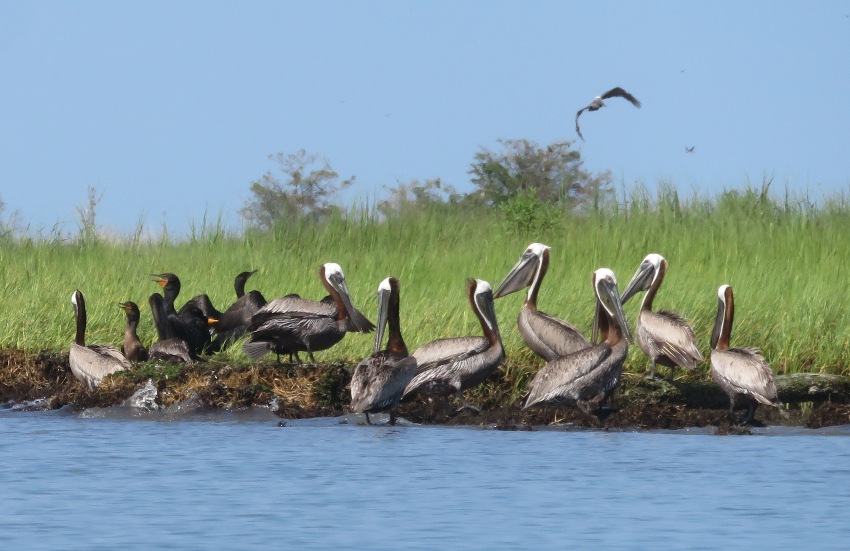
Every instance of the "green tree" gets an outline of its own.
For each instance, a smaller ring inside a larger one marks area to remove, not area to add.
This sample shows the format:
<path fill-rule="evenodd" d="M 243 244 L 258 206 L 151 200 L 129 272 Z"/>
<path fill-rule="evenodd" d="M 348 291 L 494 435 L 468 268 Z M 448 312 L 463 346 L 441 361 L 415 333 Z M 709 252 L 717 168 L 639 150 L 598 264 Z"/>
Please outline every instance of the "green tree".
<path fill-rule="evenodd" d="M 452 186 L 443 184 L 440 178 L 423 181 L 413 180 L 406 183 L 398 182 L 396 187 L 388 188 L 389 197 L 378 202 L 378 211 L 386 217 L 407 214 L 415 210 L 449 207 L 456 205 L 461 197 Z"/>
<path fill-rule="evenodd" d="M 610 171 L 594 175 L 582 168 L 583 163 L 579 152 L 571 149 L 572 141 L 558 142 L 542 147 L 530 140 L 499 140 L 503 150 L 496 152 L 485 149 L 475 154 L 470 170 L 471 181 L 479 190 L 472 194 L 481 202 L 490 205 L 498 205 L 519 193 L 533 193 L 541 203 L 560 205 L 571 210 L 596 206 L 601 199 L 613 193 Z"/>
<path fill-rule="evenodd" d="M 279 222 L 288 222 L 304 218 L 319 221 L 326 219 L 340 208 L 334 202 L 338 193 L 352 184 L 356 180 L 354 176 L 340 181 L 338 173 L 331 168 L 328 160 L 306 152 L 303 148 L 294 154 L 278 153 L 268 157 L 277 162 L 282 177 L 278 177 L 270 171 L 251 184 L 252 197 L 240 212 L 249 223 L 264 229 L 269 229 Z"/>

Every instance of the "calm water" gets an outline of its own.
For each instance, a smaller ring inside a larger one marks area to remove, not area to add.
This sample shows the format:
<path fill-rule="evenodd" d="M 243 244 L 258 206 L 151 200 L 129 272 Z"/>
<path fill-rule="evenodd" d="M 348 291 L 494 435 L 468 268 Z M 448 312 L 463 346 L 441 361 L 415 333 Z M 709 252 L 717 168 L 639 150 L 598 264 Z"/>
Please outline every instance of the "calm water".
<path fill-rule="evenodd" d="M 850 426 L 814 432 L 801 429 L 767 428 L 752 436 L 717 437 L 705 431 L 649 432 L 603 432 L 568 430 L 505 432 L 467 428 L 358 426 L 331 419 L 292 421 L 283 428 L 269 411 L 137 415 L 127 408 L 82 412 L 0 412 L 0 549 L 333 549 L 477 549 L 647 548 L 850 548 Z"/>

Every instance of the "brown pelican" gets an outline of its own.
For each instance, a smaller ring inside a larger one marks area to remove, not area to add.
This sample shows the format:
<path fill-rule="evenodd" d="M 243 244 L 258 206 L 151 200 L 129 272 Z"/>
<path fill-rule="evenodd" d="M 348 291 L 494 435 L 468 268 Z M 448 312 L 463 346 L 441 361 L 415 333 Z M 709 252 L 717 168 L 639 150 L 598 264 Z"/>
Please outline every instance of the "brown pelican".
<path fill-rule="evenodd" d="M 627 302 L 631 296 L 641 291 L 647 291 L 641 304 L 636 331 L 637 344 L 651 360 L 651 372 L 648 378 L 655 379 L 656 363 L 672 368 L 668 378 L 672 380 L 676 366 L 692 370 L 696 368 L 696 363 L 705 359 L 696 345 L 696 338 L 692 329 L 685 319 L 675 313 L 667 311 L 652 312 L 652 303 L 665 275 L 668 263 L 661 255 L 653 253 L 645 257 L 622 295 L 622 303 Z"/>
<path fill-rule="evenodd" d="M 615 97 L 620 97 L 624 98 L 633 104 L 635 107 L 640 108 L 641 104 L 634 96 L 619 87 L 616 87 L 595 98 L 591 103 L 577 112 L 575 120 L 576 128 L 576 132 L 583 141 L 584 139 L 579 126 L 579 117 L 585 110 L 590 111 L 596 111 L 605 105 L 603 100 Z"/>
<path fill-rule="evenodd" d="M 320 280 L 334 300 L 333 305 L 303 299 L 291 296 L 273 300 L 260 309 L 252 318 L 251 324 L 247 329 L 252 338 L 242 346 L 245 352 L 251 359 L 258 359 L 269 351 L 274 351 L 279 355 L 283 353 L 296 354 L 300 351 L 306 351 L 311 362 L 315 362 L 312 352 L 327 349 L 339 342 L 348 331 L 370 332 L 375 326 L 361 315 L 356 315 L 341 266 L 334 263 L 325 263 L 319 269 Z"/>
<path fill-rule="evenodd" d="M 549 246 L 533 242 L 527 249 L 499 286 L 494 295 L 496 299 L 529 286 L 528 295 L 520 311 L 517 321 L 518 327 L 524 341 L 531 350 L 548 361 L 564 356 L 587 347 L 589 344 L 579 330 L 570 324 L 538 310 L 537 305 L 538 292 L 549 265 Z"/>
<path fill-rule="evenodd" d="M 101 345 L 85 345 L 85 332 L 87 319 L 84 295 L 78 290 L 71 295 L 71 301 L 74 306 L 76 315 L 76 332 L 75 341 L 71 346 L 69 356 L 70 369 L 76 378 L 91 390 L 97 388 L 104 377 L 118 371 L 132 369 L 132 365 L 118 350 L 111 346 Z"/>
<path fill-rule="evenodd" d="M 549 362 L 536 374 L 530 385 L 524 408 L 545 404 L 577 405 L 585 411 L 604 402 L 619 382 L 631 335 L 623 311 L 615 275 L 610 269 L 600 268 L 593 273 L 592 281 L 596 300 L 596 319 L 594 324 L 600 331 L 602 342 Z"/>
<path fill-rule="evenodd" d="M 418 366 L 416 374 L 404 391 L 404 396 L 419 393 L 429 395 L 447 395 L 453 392 L 460 394 L 464 390 L 476 386 L 486 380 L 505 357 L 496 318 L 491 287 L 488 282 L 478 279 L 470 279 L 468 283 L 468 297 L 474 313 L 478 318 L 483 331 L 483 336 L 475 336 L 440 339 L 421 346 L 413 354 L 417 361 Z"/>
<path fill-rule="evenodd" d="M 730 398 L 730 411 L 734 411 L 735 405 L 746 405 L 750 409 L 744 422 L 749 423 L 753 421 L 755 410 L 760 403 L 777 407 L 781 406 L 775 384 L 772 370 L 758 349 L 752 348 L 729 348 L 734 312 L 733 289 L 728 285 L 722 285 L 718 290 L 718 308 L 716 320 L 711 340 L 710 368 L 711 376 Z"/>
<path fill-rule="evenodd" d="M 184 305 L 178 313 L 175 309 L 174 301 L 179 294 L 181 287 L 180 279 L 174 273 L 154 274 L 154 281 L 163 288 L 165 310 L 167 322 L 174 337 L 182 339 L 187 343 L 194 354 L 200 354 L 210 343 L 209 326 L 212 320 L 216 319 L 204 314 L 201 308 L 193 304 Z"/>
<path fill-rule="evenodd" d="M 137 328 L 140 317 L 140 312 L 138 306 L 135 302 L 129 301 L 118 304 L 126 314 L 126 323 L 124 335 L 124 339 L 121 351 L 127 359 L 133 362 L 147 361 L 149 357 L 148 351 L 141 342 L 137 333 Z"/>
<path fill-rule="evenodd" d="M 149 359 L 163 361 L 169 363 L 192 363 L 199 360 L 184 340 L 173 336 L 165 311 L 165 305 L 162 295 L 155 293 L 148 298 L 152 316 L 157 333 L 158 339 L 151 347 L 149 351 Z"/>
<path fill-rule="evenodd" d="M 408 355 L 408 350 L 401 334 L 399 318 L 399 282 L 395 277 L 391 277 L 382 281 L 378 288 L 378 317 L 374 353 L 356 366 L 350 385 L 352 398 L 350 408 L 356 413 L 365 413 L 367 422 L 370 423 L 369 414 L 389 410 L 391 426 L 395 424 L 397 406 L 407 385 L 415 374 L 417 367 L 416 358 Z M 386 349 L 380 351 L 385 325 L 390 327 Z"/>

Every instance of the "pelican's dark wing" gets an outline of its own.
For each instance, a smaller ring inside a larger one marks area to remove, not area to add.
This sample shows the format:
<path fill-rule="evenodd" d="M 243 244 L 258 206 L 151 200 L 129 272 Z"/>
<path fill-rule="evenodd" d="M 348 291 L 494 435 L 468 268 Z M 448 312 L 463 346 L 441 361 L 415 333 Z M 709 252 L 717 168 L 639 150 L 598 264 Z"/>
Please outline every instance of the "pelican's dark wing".
<path fill-rule="evenodd" d="M 633 104 L 635 107 L 640 108 L 642 104 L 636 98 L 618 86 L 602 94 L 601 97 L 603 99 L 607 99 L 613 97 L 620 97 L 624 98 Z"/>

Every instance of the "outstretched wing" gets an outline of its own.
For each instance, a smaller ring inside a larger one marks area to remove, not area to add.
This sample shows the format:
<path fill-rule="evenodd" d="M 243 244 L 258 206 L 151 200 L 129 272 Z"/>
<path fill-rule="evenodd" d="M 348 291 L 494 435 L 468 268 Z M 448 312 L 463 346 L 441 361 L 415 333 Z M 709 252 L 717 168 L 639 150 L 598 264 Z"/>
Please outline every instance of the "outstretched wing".
<path fill-rule="evenodd" d="M 580 138 L 584 141 L 583 135 L 582 134 L 580 130 L 579 121 L 579 117 L 584 111 L 588 109 L 588 107 L 584 107 L 577 112 L 575 120 L 575 128 L 577 133 Z"/>
<path fill-rule="evenodd" d="M 635 97 L 620 87 L 616 87 L 602 94 L 601 97 L 603 99 L 607 99 L 613 97 L 620 97 L 624 98 L 633 104 L 635 107 L 640 108 L 642 104 Z"/>

